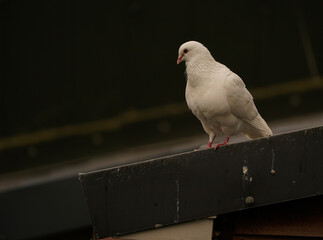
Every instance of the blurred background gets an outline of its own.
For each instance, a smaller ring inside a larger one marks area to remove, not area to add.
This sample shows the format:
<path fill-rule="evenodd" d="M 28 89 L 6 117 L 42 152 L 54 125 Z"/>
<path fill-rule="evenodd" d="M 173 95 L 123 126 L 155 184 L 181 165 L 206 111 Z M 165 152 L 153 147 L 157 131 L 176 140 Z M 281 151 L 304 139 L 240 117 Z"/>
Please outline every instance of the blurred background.
<path fill-rule="evenodd" d="M 255 1 L 146 1 L 142 0 L 114 1 L 78 1 L 74 0 L 44 1 L 0 0 L 0 239 L 89 239 L 91 234 L 90 221 L 77 177 L 79 171 L 89 171 L 118 164 L 190 150 L 206 143 L 208 139 L 199 122 L 187 108 L 184 95 L 186 82 L 184 74 L 185 64 L 176 65 L 179 46 L 186 41 L 195 40 L 205 44 L 216 60 L 222 62 L 241 77 L 254 97 L 259 111 L 276 133 L 284 130 L 323 124 L 323 1 Z"/>

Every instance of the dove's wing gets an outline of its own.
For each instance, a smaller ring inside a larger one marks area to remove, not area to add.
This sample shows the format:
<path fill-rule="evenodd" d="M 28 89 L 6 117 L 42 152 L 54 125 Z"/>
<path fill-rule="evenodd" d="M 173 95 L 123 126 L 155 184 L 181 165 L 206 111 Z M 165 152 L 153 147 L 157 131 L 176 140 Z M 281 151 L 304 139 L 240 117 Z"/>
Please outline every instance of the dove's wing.
<path fill-rule="evenodd" d="M 244 83 L 241 78 L 237 75 L 231 72 L 226 80 L 225 84 L 225 88 L 227 92 L 228 100 L 230 108 L 232 114 L 244 121 L 246 124 L 245 129 L 242 131 L 245 132 L 249 138 L 255 138 L 271 136 L 273 134 L 267 124 L 260 115 L 253 101 L 253 98 L 249 91 L 246 88 Z"/>
<path fill-rule="evenodd" d="M 244 83 L 241 78 L 237 75 L 235 73 L 231 72 L 227 78 L 225 82 L 225 87 L 227 94 L 228 100 L 230 107 L 231 113 L 237 117 L 245 121 L 252 121 L 258 114 L 257 108 L 255 106 L 252 95 L 250 93 L 246 88 Z"/>

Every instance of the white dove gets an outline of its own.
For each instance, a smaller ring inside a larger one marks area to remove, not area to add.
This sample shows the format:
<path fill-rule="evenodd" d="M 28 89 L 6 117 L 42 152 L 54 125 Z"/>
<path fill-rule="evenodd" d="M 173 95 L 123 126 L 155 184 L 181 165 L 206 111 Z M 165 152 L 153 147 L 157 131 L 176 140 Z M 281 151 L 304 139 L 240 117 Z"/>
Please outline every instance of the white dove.
<path fill-rule="evenodd" d="M 188 106 L 196 117 L 200 120 L 205 131 L 209 136 L 208 148 L 212 147 L 212 143 L 217 135 L 225 135 L 226 139 L 223 143 L 217 144 L 214 148 L 228 144 L 230 136 L 235 135 L 241 132 L 245 134 L 251 139 L 271 136 L 272 132 L 264 120 L 260 115 L 254 103 L 252 95 L 246 88 L 244 83 L 240 77 L 224 65 L 214 60 L 208 49 L 200 43 L 195 41 L 190 41 L 180 45 L 177 64 L 185 60 L 186 64 L 187 83 L 185 95 Z"/>

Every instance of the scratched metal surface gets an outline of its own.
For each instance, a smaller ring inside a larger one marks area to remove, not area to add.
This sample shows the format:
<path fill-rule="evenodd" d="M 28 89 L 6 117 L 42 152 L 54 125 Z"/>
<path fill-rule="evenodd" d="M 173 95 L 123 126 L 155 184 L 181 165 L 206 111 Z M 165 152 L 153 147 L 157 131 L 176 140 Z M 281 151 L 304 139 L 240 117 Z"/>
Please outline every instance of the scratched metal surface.
<path fill-rule="evenodd" d="M 80 179 L 86 199 L 94 228 L 99 238 L 120 235 L 127 233 L 154 228 L 156 226 L 167 225 L 239 210 L 323 194 L 323 166 L 322 162 L 323 148 L 323 127 L 318 127 L 266 138 L 233 144 L 214 151 L 213 149 L 179 154 L 83 174 L 80 174 Z"/>

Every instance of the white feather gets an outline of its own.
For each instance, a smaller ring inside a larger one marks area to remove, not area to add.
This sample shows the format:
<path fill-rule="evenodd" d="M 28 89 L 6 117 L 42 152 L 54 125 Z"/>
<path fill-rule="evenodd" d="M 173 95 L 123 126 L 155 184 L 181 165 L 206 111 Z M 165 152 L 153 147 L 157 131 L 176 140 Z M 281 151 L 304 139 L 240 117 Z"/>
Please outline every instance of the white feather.
<path fill-rule="evenodd" d="M 246 88 L 244 83 L 240 77 L 224 65 L 214 60 L 208 49 L 198 42 L 190 41 L 182 45 L 179 50 L 179 61 L 186 61 L 187 82 L 185 95 L 188 106 L 196 117 L 201 121 L 204 129 L 209 135 L 211 143 L 216 135 L 223 135 L 230 136 L 235 135 L 241 132 L 245 133 L 250 138 L 258 138 L 271 136 L 272 132 L 266 123 L 260 115 L 254 103 L 252 95 Z"/>

